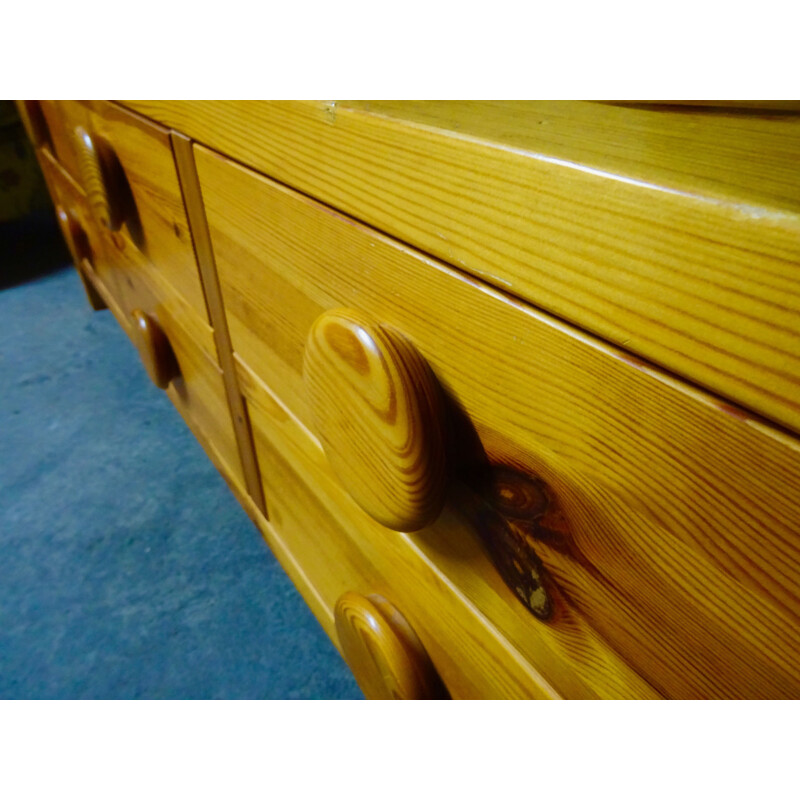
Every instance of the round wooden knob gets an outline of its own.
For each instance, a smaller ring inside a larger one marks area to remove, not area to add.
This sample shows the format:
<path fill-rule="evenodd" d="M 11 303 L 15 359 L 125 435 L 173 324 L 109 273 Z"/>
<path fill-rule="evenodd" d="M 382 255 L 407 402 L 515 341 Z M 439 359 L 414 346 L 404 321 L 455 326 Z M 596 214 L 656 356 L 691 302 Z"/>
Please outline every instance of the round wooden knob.
<path fill-rule="evenodd" d="M 80 264 L 86 258 L 91 264 L 91 248 L 89 244 L 88 238 L 81 224 L 61 205 L 56 205 L 56 213 L 58 222 L 68 248 L 70 251 L 76 264 Z"/>
<path fill-rule="evenodd" d="M 78 156 L 78 165 L 81 181 L 94 215 L 101 224 L 110 230 L 118 231 L 124 222 L 125 212 L 118 198 L 121 168 L 111 148 L 100 138 L 92 135 L 82 127 L 77 127 L 74 132 Z"/>
<path fill-rule="evenodd" d="M 317 432 L 334 472 L 361 508 L 387 528 L 402 531 L 416 531 L 435 520 L 441 510 L 445 495 L 445 463 L 441 392 L 434 375 L 413 346 L 399 334 L 381 326 L 352 310 L 338 310 L 325 313 L 313 325 L 306 343 L 304 374 Z"/>
<path fill-rule="evenodd" d="M 406 619 L 385 599 L 374 594 L 367 597 L 349 591 L 338 599 L 335 609 L 335 622 L 338 639 L 345 659 L 367 699 L 446 699 L 447 693 L 425 649 Z"/>
<path fill-rule="evenodd" d="M 162 329 L 156 320 L 141 310 L 137 309 L 132 312 L 134 342 L 147 372 L 153 382 L 158 388 L 166 389 L 173 378 L 177 377 L 179 373 L 178 365 L 172 348 Z"/>

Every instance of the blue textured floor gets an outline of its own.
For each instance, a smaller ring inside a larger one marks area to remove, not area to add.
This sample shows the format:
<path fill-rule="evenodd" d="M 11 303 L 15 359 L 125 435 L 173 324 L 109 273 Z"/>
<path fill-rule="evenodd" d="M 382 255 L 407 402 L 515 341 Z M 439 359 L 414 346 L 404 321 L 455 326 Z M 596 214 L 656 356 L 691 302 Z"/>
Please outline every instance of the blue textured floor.
<path fill-rule="evenodd" d="M 0 241 L 0 335 L 0 698 L 357 698 L 362 696 L 344 663 L 164 393 L 149 383 L 131 344 L 108 311 L 91 312 L 74 269 L 61 267 L 42 274 L 41 266 L 64 265 L 63 251 L 39 237 L 35 249 Z M 37 262 L 40 275 L 20 280 L 30 261 Z"/>

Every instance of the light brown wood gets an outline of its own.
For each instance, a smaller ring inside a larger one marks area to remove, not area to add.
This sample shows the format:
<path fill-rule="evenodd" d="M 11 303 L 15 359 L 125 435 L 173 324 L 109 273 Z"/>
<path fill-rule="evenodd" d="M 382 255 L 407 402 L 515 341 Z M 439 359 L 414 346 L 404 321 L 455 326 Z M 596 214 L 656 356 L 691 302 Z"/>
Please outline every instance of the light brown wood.
<path fill-rule="evenodd" d="M 195 434 L 209 450 L 209 445 L 219 452 L 214 461 L 222 460 L 226 466 L 225 472 L 232 475 L 241 485 L 245 484 L 237 443 L 221 370 L 217 364 L 213 331 L 163 278 L 157 269 L 122 237 L 115 235 L 103 241 L 105 248 L 95 260 L 100 265 L 125 320 L 123 324 L 133 341 L 137 339 L 130 321 L 135 310 L 139 309 L 159 324 L 174 351 L 178 366 L 179 376 L 169 384 L 168 394 Z"/>
<path fill-rule="evenodd" d="M 592 103 L 545 103 L 157 102 L 142 101 L 128 104 L 200 141 L 466 271 L 783 424 L 800 431 L 800 298 L 795 281 L 800 252 L 800 116 L 767 116 L 647 109 Z"/>
<path fill-rule="evenodd" d="M 57 205 L 55 209 L 58 222 L 68 248 L 72 256 L 76 269 L 86 293 L 88 302 L 93 310 L 102 310 L 107 308 L 107 304 L 90 279 L 86 276 L 83 265 L 85 260 L 91 262 L 92 253 L 88 238 L 80 223 L 61 205 Z"/>
<path fill-rule="evenodd" d="M 309 333 L 305 351 L 304 378 L 314 419 L 314 427 L 334 470 L 355 501 L 378 522 L 392 530 L 416 531 L 434 521 L 443 507 L 446 484 L 443 409 L 439 385 L 424 360 L 399 333 L 385 329 L 364 315 L 344 308 L 326 312 L 317 319 Z"/>
<path fill-rule="evenodd" d="M 110 145 L 98 137 L 92 135 L 80 125 L 74 129 L 75 147 L 79 154 L 79 180 L 85 192 L 95 217 L 101 225 L 113 231 L 118 231 L 128 215 L 120 194 L 124 181 L 124 174 Z"/>
<path fill-rule="evenodd" d="M 389 601 L 378 595 L 364 596 L 354 592 L 347 592 L 337 600 L 334 614 L 337 634 L 344 657 L 367 699 L 392 700 L 424 700 L 447 699 L 447 694 L 423 645 L 406 619 Z"/>
<path fill-rule="evenodd" d="M 91 216 L 80 189 L 71 178 L 55 161 L 49 148 L 40 148 L 36 153 L 56 209 L 56 218 L 87 296 L 87 300 L 93 310 L 101 310 L 107 308 L 107 304 L 103 296 L 97 289 L 94 282 L 87 276 L 85 264 L 91 265 L 98 250 L 98 234 L 93 229 Z"/>
<path fill-rule="evenodd" d="M 320 447 L 265 387 L 238 359 L 240 381 L 250 412 L 265 494 L 270 502 L 270 523 L 259 523 L 264 535 L 332 640 L 338 644 L 334 618 L 334 606 L 343 593 L 352 591 L 366 595 L 375 593 L 392 598 L 415 631 L 451 696 L 456 699 L 477 698 L 549 699 L 558 697 L 558 692 L 489 621 L 482 608 L 475 605 L 444 575 L 405 533 L 385 535 L 379 525 L 363 513 L 333 475 Z M 565 672 L 561 680 L 570 687 L 581 684 L 573 676 Z M 605 685 L 599 688 L 600 696 L 614 696 L 615 689 Z M 597 696 L 585 686 L 581 695 L 576 688 L 576 696 Z"/>
<path fill-rule="evenodd" d="M 206 452 L 212 462 L 222 475 L 236 497 L 255 521 L 235 458 L 229 443 L 230 438 L 225 428 L 225 410 L 220 403 L 222 396 L 220 371 L 210 358 L 186 341 L 184 337 L 178 336 L 182 355 L 180 361 L 182 373 L 167 389 L 167 393 Z M 92 267 L 91 263 L 84 261 L 84 273 L 128 336 L 133 338 L 132 319 L 119 305 L 114 295 Z"/>
<path fill-rule="evenodd" d="M 99 215 L 98 219 L 105 225 L 102 209 L 104 202 L 110 203 L 112 229 L 119 228 L 114 240 L 138 251 L 202 320 L 209 321 L 203 288 L 197 264 L 168 131 L 158 125 L 105 101 L 57 101 L 48 119 L 58 118 L 60 127 L 69 133 L 70 152 L 65 144 L 61 149 L 64 167 L 77 170 L 75 176 Z M 98 159 L 89 158 L 89 148 L 78 146 L 85 139 L 75 136 L 75 130 L 82 130 L 91 138 Z"/>
<path fill-rule="evenodd" d="M 233 486 L 245 486 L 245 481 L 221 372 L 217 363 L 213 331 L 165 278 L 162 271 L 137 249 L 124 234 L 107 232 L 96 223 L 81 189 L 55 161 L 48 151 L 39 150 L 39 159 L 53 197 L 86 236 L 73 253 L 80 274 L 107 305 L 132 341 L 138 341 L 132 315 L 137 308 L 159 325 L 175 352 L 180 375 L 170 383 L 167 393 L 226 480 Z"/>
<path fill-rule="evenodd" d="M 249 417 L 239 389 L 226 317 L 213 256 L 191 142 L 187 137 L 172 130 L 170 136 L 176 160 L 176 166 L 190 226 L 190 230 L 201 275 L 210 317 L 213 328 L 217 354 L 223 373 L 226 393 L 233 421 L 246 489 L 261 512 L 268 516 L 253 446 Z"/>
<path fill-rule="evenodd" d="M 149 377 L 156 386 L 161 389 L 166 389 L 170 383 L 179 373 L 178 367 L 174 352 L 167 338 L 158 322 L 140 309 L 135 309 L 131 312 L 133 339 Z"/>
<path fill-rule="evenodd" d="M 567 664 L 584 694 L 575 685 L 563 692 L 571 696 L 586 696 L 587 688 L 620 696 L 644 696 L 640 675 L 657 692 L 670 697 L 795 697 L 800 695 L 800 449 L 797 442 L 715 398 L 699 392 L 587 335 L 198 147 L 197 162 L 234 350 L 270 386 L 310 431 L 315 425 L 302 377 L 305 342 L 314 322 L 324 310 L 342 306 L 370 315 L 403 334 L 426 359 L 450 397 L 452 419 L 461 426 L 462 470 L 477 463 L 479 480 L 509 468 L 515 475 L 543 481 L 557 497 L 566 526 L 554 522 L 548 538 L 539 539 L 517 523 L 503 533 L 536 555 L 553 581 L 553 613 L 549 623 L 539 623 L 519 605 L 487 560 L 474 552 L 496 522 L 457 504 L 413 541 L 557 687 Z M 528 614 L 528 626 L 520 626 L 517 609 Z"/>

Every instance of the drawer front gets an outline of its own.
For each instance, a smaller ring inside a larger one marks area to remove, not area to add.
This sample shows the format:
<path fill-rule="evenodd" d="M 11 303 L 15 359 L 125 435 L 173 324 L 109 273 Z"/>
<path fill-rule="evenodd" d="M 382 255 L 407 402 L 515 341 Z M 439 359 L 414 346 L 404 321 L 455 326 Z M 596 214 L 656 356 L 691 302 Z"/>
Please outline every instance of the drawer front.
<path fill-rule="evenodd" d="M 248 405 L 265 493 L 269 499 L 270 531 L 280 541 L 271 544 L 331 639 L 338 645 L 333 612 L 338 599 L 347 592 L 382 595 L 398 608 L 420 639 L 452 698 L 555 698 L 557 694 L 434 566 L 409 537 L 402 534 L 388 535 L 362 514 L 333 476 L 318 445 L 246 366 L 240 364 L 241 383 Z"/>
<path fill-rule="evenodd" d="M 39 150 L 39 159 L 54 202 L 79 229 L 80 237 L 70 236 L 63 222 L 59 220 L 77 268 L 96 288 L 127 334 L 134 339 L 133 312 L 139 310 L 151 316 L 163 330 L 174 353 L 179 376 L 168 385 L 167 393 L 211 458 L 226 478 L 234 480 L 240 493 L 244 482 L 238 449 L 226 397 L 222 373 L 218 365 L 212 330 L 160 275 L 137 250 L 118 237 L 113 237 L 96 224 L 83 192 L 47 151 Z"/>
<path fill-rule="evenodd" d="M 562 694 L 572 694 L 576 683 L 589 690 L 641 697 L 647 690 L 668 697 L 800 697 L 799 577 L 800 453 L 796 441 L 600 342 L 291 191 L 197 147 L 197 162 L 234 350 L 312 432 L 316 427 L 302 373 L 309 331 L 323 312 L 347 306 L 402 334 L 425 359 L 445 391 L 461 451 L 452 459 L 454 492 L 440 521 L 413 536 L 416 543 Z M 483 491 L 463 468 L 477 458 L 493 484 L 544 484 L 562 513 L 542 529 L 485 519 L 468 498 Z M 476 566 L 464 558 L 478 539 L 485 544 L 498 564 L 509 541 L 533 563 L 543 564 L 553 607 L 549 622 L 535 619 L 482 561 Z M 571 665 L 571 686 L 562 689 L 564 663 Z"/>
<path fill-rule="evenodd" d="M 112 300 L 107 303 L 130 338 L 137 342 L 133 313 L 144 312 L 162 330 L 177 360 L 177 376 L 165 390 L 191 429 L 225 477 L 234 481 L 239 492 L 245 484 L 238 449 L 226 395 L 223 376 L 217 360 L 213 332 L 171 287 L 158 280 L 158 273 L 148 269 L 146 260 L 129 248 L 118 249 L 115 241 L 106 235 L 103 248 L 96 259 L 99 275 L 105 275 L 105 285 Z"/>
<path fill-rule="evenodd" d="M 118 247 L 131 247 L 137 250 L 187 302 L 202 320 L 209 321 L 208 314 L 168 132 L 163 128 L 107 102 L 99 101 L 47 101 L 42 105 L 58 159 L 87 195 L 97 224 L 106 227 L 94 201 L 98 198 L 109 207 L 116 222 L 110 235 L 118 241 Z M 94 152 L 104 165 L 97 174 L 92 172 L 92 160 L 86 150 Z M 88 139 L 78 136 L 76 130 L 82 130 Z"/>
<path fill-rule="evenodd" d="M 77 184 L 54 159 L 49 148 L 39 148 L 36 153 L 55 208 L 58 223 L 77 270 L 85 283 L 87 271 L 104 283 L 104 293 L 109 293 L 113 284 L 113 274 L 107 265 L 107 259 L 103 256 L 105 247 L 103 234 L 95 224 L 84 195 Z"/>

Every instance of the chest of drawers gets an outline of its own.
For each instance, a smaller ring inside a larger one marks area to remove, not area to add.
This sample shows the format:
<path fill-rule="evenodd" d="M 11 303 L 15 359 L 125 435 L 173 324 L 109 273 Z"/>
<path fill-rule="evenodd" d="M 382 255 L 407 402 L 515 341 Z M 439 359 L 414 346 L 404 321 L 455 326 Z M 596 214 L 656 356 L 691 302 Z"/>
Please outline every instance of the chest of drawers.
<path fill-rule="evenodd" d="M 800 445 L 798 438 L 800 199 L 795 166 L 800 155 L 800 116 L 781 110 L 643 108 L 594 103 L 395 103 L 81 102 L 43 101 L 20 103 L 71 250 L 95 306 L 107 304 L 134 341 L 155 384 L 165 388 L 371 697 L 536 698 L 783 698 L 800 696 Z"/>

